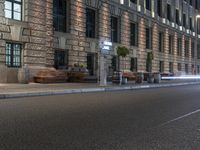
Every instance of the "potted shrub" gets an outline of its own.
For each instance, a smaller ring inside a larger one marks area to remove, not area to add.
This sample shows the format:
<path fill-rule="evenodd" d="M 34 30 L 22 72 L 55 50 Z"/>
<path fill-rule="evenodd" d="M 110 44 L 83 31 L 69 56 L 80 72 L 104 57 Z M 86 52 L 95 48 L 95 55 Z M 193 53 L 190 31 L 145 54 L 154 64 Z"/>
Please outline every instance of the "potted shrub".
<path fill-rule="evenodd" d="M 148 75 L 147 79 L 148 83 L 153 83 L 154 81 L 154 77 L 152 73 L 152 67 L 153 53 L 152 52 L 148 52 L 147 55 L 147 59 L 146 64 Z"/>
<path fill-rule="evenodd" d="M 118 46 L 117 50 L 117 54 L 120 58 L 120 55 L 124 60 L 124 66 L 123 66 L 124 68 L 123 67 L 122 70 L 122 79 L 120 79 L 121 83 L 120 84 L 122 83 L 123 84 L 127 83 L 127 78 L 123 77 L 123 71 L 124 73 L 125 63 L 125 58 L 129 53 L 128 47 L 127 49 L 125 46 Z"/>

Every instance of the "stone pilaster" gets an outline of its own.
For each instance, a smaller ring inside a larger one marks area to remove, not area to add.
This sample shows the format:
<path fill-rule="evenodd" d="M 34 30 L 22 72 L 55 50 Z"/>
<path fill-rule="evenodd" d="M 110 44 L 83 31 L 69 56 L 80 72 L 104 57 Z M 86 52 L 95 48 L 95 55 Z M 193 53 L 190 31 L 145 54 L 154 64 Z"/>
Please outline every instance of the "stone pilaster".
<path fill-rule="evenodd" d="M 164 34 L 164 71 L 165 73 L 169 73 L 169 32 L 167 28 L 166 27 Z"/>
<path fill-rule="evenodd" d="M 110 15 L 109 4 L 105 2 L 103 2 L 99 11 L 99 38 L 105 38 L 110 39 L 111 32 L 110 31 Z"/>
<path fill-rule="evenodd" d="M 49 66 L 53 66 L 54 64 L 54 56 L 53 41 L 53 0 L 46 0 L 46 65 Z"/>
<path fill-rule="evenodd" d="M 145 72 L 146 70 L 146 59 L 147 55 L 145 51 L 146 47 L 146 35 L 145 37 L 146 33 L 145 31 L 146 29 L 145 22 L 144 18 L 140 18 L 139 20 L 139 24 L 138 25 L 139 29 L 137 30 L 139 30 L 138 34 L 139 32 L 138 39 L 139 37 L 138 47 L 139 45 L 139 50 L 137 54 L 138 56 L 138 72 Z"/>
<path fill-rule="evenodd" d="M 181 70 L 184 71 L 185 71 L 185 37 L 186 36 L 182 35 L 182 48 L 181 55 L 182 53 L 181 59 L 181 63 L 182 61 L 181 66 Z"/>
<path fill-rule="evenodd" d="M 5 42 L 2 38 L 3 32 L 4 32 L 8 29 L 7 28 L 4 21 L 2 20 L 5 20 L 4 15 L 4 0 L 0 0 L 0 64 L 3 64 L 4 66 L 5 62 Z"/>
<path fill-rule="evenodd" d="M 158 37 L 159 37 L 158 27 L 157 23 L 154 23 L 153 28 L 152 38 L 153 42 L 152 41 L 153 45 L 152 43 L 153 53 L 154 57 L 152 67 L 152 72 L 159 72 L 159 63 L 158 56 L 159 58 L 158 52 L 159 54 L 158 50 L 159 52 L 158 48 L 159 50 L 159 41 Z"/>
<path fill-rule="evenodd" d="M 43 1 L 37 0 L 31 1 L 33 0 L 29 1 L 28 0 L 27 6 L 28 4 L 28 12 L 27 14 L 28 24 L 31 31 L 30 36 L 30 42 L 25 44 L 24 55 L 24 64 L 27 64 L 37 66 L 45 66 L 46 62 L 46 50 L 47 50 L 45 45 L 46 43 L 46 1 L 44 0 Z"/>
<path fill-rule="evenodd" d="M 190 37 L 189 40 L 189 52 L 188 65 L 188 71 L 190 75 L 192 72 L 192 57 L 191 48 L 192 42 Z"/>
<path fill-rule="evenodd" d="M 174 47 L 173 45 L 174 49 L 173 54 L 174 59 L 173 68 L 174 72 L 177 72 L 178 70 L 177 57 L 177 50 L 178 52 L 177 42 L 178 36 L 176 31 L 174 34 L 174 42 L 173 40 Z"/>
<path fill-rule="evenodd" d="M 72 66 L 76 63 L 80 64 L 83 63 L 85 64 L 86 62 L 87 54 L 85 51 L 85 47 L 80 44 L 82 42 L 86 42 L 85 34 L 86 30 L 86 22 L 85 1 L 83 0 L 71 0 L 70 3 L 70 10 L 71 14 L 70 21 L 71 21 L 70 28 L 70 33 L 74 38 L 73 40 L 78 42 L 78 45 L 74 45 L 72 42 L 72 48 L 73 49 L 69 50 L 69 65 Z M 73 54 L 77 54 L 76 56 Z M 78 53 L 73 53 L 76 52 Z"/>
<path fill-rule="evenodd" d="M 124 11 L 122 16 L 121 17 L 121 31 L 124 31 L 122 32 L 121 33 L 121 44 L 126 46 L 129 50 L 129 53 L 132 53 L 129 48 L 130 46 L 130 20 L 128 12 Z M 125 69 L 130 70 L 130 58 L 128 55 L 126 58 L 121 61 L 119 62 L 121 62 L 121 66 Z"/>

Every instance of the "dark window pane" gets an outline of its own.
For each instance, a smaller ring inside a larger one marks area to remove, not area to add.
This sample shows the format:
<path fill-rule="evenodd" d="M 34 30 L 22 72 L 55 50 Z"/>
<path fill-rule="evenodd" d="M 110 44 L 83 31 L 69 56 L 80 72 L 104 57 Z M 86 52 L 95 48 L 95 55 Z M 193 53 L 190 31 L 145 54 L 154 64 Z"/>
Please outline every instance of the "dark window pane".
<path fill-rule="evenodd" d="M 111 41 L 114 42 L 118 42 L 118 18 L 111 16 Z"/>
<path fill-rule="evenodd" d="M 10 67 L 20 67 L 21 65 L 21 45 L 19 44 L 10 43 L 6 43 L 6 65 Z"/>
<path fill-rule="evenodd" d="M 86 37 L 95 38 L 95 10 L 94 10 L 87 8 L 86 11 Z"/>

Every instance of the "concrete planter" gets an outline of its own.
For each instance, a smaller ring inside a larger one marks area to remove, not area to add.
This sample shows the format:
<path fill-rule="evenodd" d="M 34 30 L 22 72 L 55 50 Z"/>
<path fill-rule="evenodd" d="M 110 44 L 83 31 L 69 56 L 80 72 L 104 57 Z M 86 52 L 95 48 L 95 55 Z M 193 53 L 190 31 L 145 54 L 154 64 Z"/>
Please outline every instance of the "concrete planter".
<path fill-rule="evenodd" d="M 136 82 L 137 83 L 143 83 L 144 78 L 144 74 L 141 72 L 139 73 L 137 73 Z"/>
<path fill-rule="evenodd" d="M 160 83 L 161 81 L 161 77 L 160 73 L 154 73 L 154 83 Z"/>
<path fill-rule="evenodd" d="M 122 84 L 127 84 L 127 78 L 126 77 L 122 77 Z"/>
<path fill-rule="evenodd" d="M 147 79 L 148 83 L 154 83 L 154 75 L 151 73 L 149 73 Z"/>

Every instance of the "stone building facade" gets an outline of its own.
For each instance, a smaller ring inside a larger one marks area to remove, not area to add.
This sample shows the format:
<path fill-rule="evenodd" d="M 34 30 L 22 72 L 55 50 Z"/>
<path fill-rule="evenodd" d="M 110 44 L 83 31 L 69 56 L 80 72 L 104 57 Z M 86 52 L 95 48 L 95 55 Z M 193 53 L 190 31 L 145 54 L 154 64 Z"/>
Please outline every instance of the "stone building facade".
<path fill-rule="evenodd" d="M 47 67 L 55 67 L 59 69 L 65 69 L 76 64 L 87 66 L 91 76 L 99 77 L 99 60 L 101 49 L 101 43 L 105 41 L 112 42 L 112 46 L 106 56 L 107 71 L 111 74 L 113 70 L 118 70 L 124 68 L 136 72 L 147 72 L 147 54 L 153 52 L 153 72 L 172 73 L 176 73 L 179 71 L 186 72 L 187 74 L 200 73 L 200 40 L 199 23 L 197 16 L 200 9 L 200 2 L 197 0 L 0 0 L 0 82 L 18 82 L 18 69 L 28 67 L 30 71 L 30 78 L 32 78 L 38 71 Z M 129 50 L 129 56 L 124 60 L 118 58 L 116 50 L 119 45 L 126 46 Z"/>

